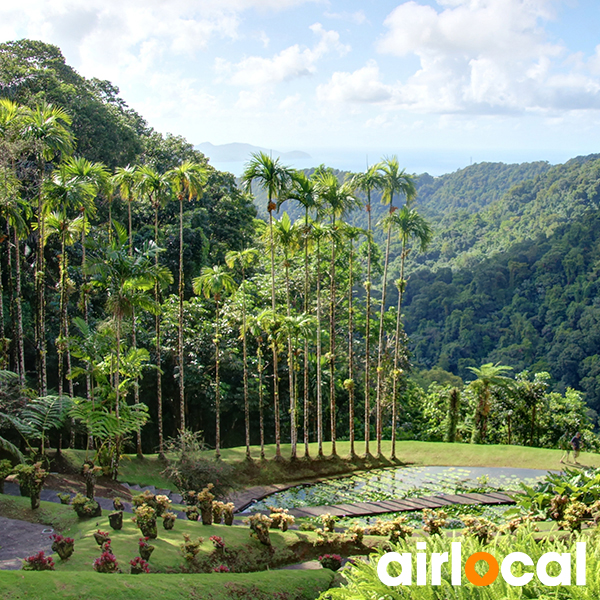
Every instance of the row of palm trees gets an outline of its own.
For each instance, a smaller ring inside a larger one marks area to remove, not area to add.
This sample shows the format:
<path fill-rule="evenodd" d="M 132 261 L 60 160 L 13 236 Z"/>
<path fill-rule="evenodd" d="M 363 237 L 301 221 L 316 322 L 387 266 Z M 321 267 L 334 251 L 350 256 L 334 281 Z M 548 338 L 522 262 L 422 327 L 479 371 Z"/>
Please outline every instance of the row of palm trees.
<path fill-rule="evenodd" d="M 386 343 L 394 341 L 392 380 L 392 441 L 395 454 L 395 428 L 400 380 L 405 363 L 401 321 L 402 299 L 406 283 L 404 264 L 414 238 L 423 250 L 431 238 L 431 230 L 413 206 L 416 193 L 413 178 L 400 168 L 395 156 L 371 167 L 364 173 L 342 181 L 330 170 L 319 167 L 311 177 L 283 165 L 263 153 L 252 155 L 241 181 L 248 193 L 258 186 L 266 191 L 269 220 L 267 234 L 270 268 L 270 308 L 252 316 L 247 311 L 247 278 L 256 267 L 258 251 L 253 248 L 227 254 L 227 267 L 241 271 L 242 338 L 245 433 L 247 452 L 250 457 L 250 404 L 248 332 L 268 337 L 272 358 L 272 396 L 277 458 L 281 457 L 280 379 L 280 348 L 286 346 L 292 459 L 298 455 L 298 415 L 302 412 L 305 450 L 308 456 L 311 352 L 315 350 L 318 454 L 323 456 L 323 359 L 329 365 L 329 410 L 332 453 L 336 455 L 336 358 L 338 289 L 337 258 L 342 250 L 348 257 L 348 378 L 343 382 L 349 397 L 351 451 L 354 455 L 355 384 L 362 369 L 364 382 L 365 451 L 370 452 L 370 427 L 373 375 L 371 316 L 373 311 L 372 278 L 373 226 L 371 216 L 371 196 L 379 192 L 390 210 L 381 224 L 387 234 L 379 308 L 375 401 L 377 455 L 381 454 L 384 397 L 387 384 L 383 366 Z M 164 453 L 162 382 L 162 336 L 160 311 L 164 286 L 174 281 L 172 275 L 160 263 L 159 216 L 167 201 L 179 202 L 179 263 L 177 287 L 178 320 L 176 365 L 179 394 L 179 427 L 186 428 L 184 321 L 185 298 L 183 225 L 185 201 L 200 197 L 208 175 L 207 166 L 187 162 L 162 174 L 147 165 L 118 167 L 112 175 L 104 165 L 73 156 L 74 141 L 69 130 L 70 118 L 62 109 L 43 104 L 32 110 L 5 100 L 0 101 L 0 163 L 4 180 L 0 207 L 10 242 L 4 262 L 9 265 L 15 320 L 15 369 L 24 384 L 26 375 L 22 302 L 22 272 L 26 239 L 33 229 L 36 246 L 33 274 L 36 301 L 35 342 L 39 395 L 47 395 L 46 290 L 49 282 L 45 253 L 48 240 L 55 237 L 60 243 L 57 289 L 59 293 L 59 334 L 56 340 L 59 394 L 73 395 L 72 335 L 69 298 L 76 286 L 69 276 L 69 247 L 81 244 L 79 304 L 84 324 L 89 327 L 91 297 L 96 287 L 103 286 L 114 338 L 114 361 L 110 374 L 116 415 L 121 407 L 123 319 L 129 319 L 131 349 L 137 350 L 137 311 L 149 311 L 155 315 L 155 349 L 157 417 L 159 452 Z M 211 299 L 215 308 L 215 374 L 216 454 L 221 455 L 221 399 L 220 378 L 221 346 L 221 309 L 224 295 L 234 293 L 234 277 L 221 266 L 205 267 L 191 287 L 195 293 Z M 355 242 L 363 234 L 367 241 L 365 304 L 364 365 L 356 365 L 354 346 Z M 396 230 L 402 245 L 395 332 L 386 331 L 385 322 L 391 237 Z M 154 243 L 135 249 L 133 242 L 132 211 L 139 200 L 149 203 L 154 213 Z M 108 246 L 87 256 L 88 239 L 99 201 L 106 202 Z M 290 271 L 296 249 L 303 253 L 302 312 L 293 309 Z M 264 449 L 263 381 L 265 358 L 258 344 L 258 366 L 261 445 Z M 304 210 L 304 218 L 292 223 L 286 213 L 279 220 L 273 216 L 285 201 L 298 203 Z M 363 231 L 343 223 L 344 217 L 361 205 L 367 211 L 367 230 Z M 113 222 L 113 201 L 118 197 L 127 207 L 127 232 Z M 282 266 L 285 284 L 285 315 L 279 315 L 275 271 Z M 90 360 L 84 360 L 86 399 L 94 402 L 94 371 Z M 297 392 L 298 346 L 303 346 L 302 410 Z M 323 282 L 322 251 L 329 249 L 329 287 Z M 3 295 L 0 289 L 0 337 L 5 341 Z M 140 403 L 138 375 L 132 386 L 135 404 Z M 328 332 L 320 326 L 328 308 Z M 311 255 L 314 249 L 316 273 L 311 273 Z M 317 286 L 314 307 L 311 301 L 312 285 Z M 137 450 L 141 455 L 141 433 L 137 434 Z M 330 342 L 324 353 L 322 335 Z"/>

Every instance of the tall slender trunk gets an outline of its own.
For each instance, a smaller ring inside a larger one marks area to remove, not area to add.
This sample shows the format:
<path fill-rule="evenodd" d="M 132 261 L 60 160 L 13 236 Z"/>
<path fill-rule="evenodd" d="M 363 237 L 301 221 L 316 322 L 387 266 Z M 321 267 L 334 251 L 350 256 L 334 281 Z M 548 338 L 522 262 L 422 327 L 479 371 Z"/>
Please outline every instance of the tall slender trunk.
<path fill-rule="evenodd" d="M 399 363 L 400 333 L 401 312 L 404 289 L 404 272 L 406 253 L 406 240 L 403 239 L 401 257 L 401 270 L 398 288 L 398 302 L 396 320 L 394 359 L 394 366 L 392 375 L 393 379 L 392 398 L 392 441 L 391 458 L 396 459 L 396 436 L 397 406 L 398 402 L 397 393 L 399 374 Z"/>
<path fill-rule="evenodd" d="M 0 324 L 1 352 L 1 365 L 2 369 L 7 370 L 9 367 L 9 357 L 8 359 L 9 347 L 5 336 L 4 313 L 4 302 L 3 298 L 4 290 L 1 255 L 0 257 Z M 10 241 L 7 237 L 7 247 L 10 252 Z"/>
<path fill-rule="evenodd" d="M 216 387 L 215 391 L 216 405 L 216 450 L 215 455 L 218 460 L 221 456 L 220 447 L 220 375 L 219 371 L 220 361 L 219 351 L 220 353 L 219 336 L 220 335 L 219 328 L 219 300 L 215 296 L 216 309 L 215 332 L 215 383 Z"/>
<path fill-rule="evenodd" d="M 157 373 L 157 403 L 158 437 L 159 444 L 158 453 L 161 460 L 165 458 L 164 449 L 163 415 L 162 396 L 162 374 L 161 365 L 162 361 L 161 336 L 161 331 L 160 314 L 156 314 L 155 319 L 155 323 L 156 345 L 155 345 Z M 155 229 L 155 242 L 158 246 L 158 214 L 159 206 L 155 203 L 155 217 L 154 221 Z M 155 283 L 155 301 L 158 307 L 160 304 L 160 287 L 157 279 Z M 155 253 L 155 265 L 157 273 L 159 264 L 158 253 Z"/>
<path fill-rule="evenodd" d="M 377 383 L 376 408 L 377 414 L 376 420 L 377 450 L 377 456 L 381 458 L 382 418 L 383 370 L 382 364 L 383 360 L 384 319 L 387 282 L 387 275 L 389 256 L 391 237 L 391 223 L 389 223 L 388 228 L 382 285 L 382 290 L 379 327 L 378 350 Z M 393 195 L 390 199 L 390 203 L 389 216 L 393 211 Z"/>
<path fill-rule="evenodd" d="M 38 200 L 38 210 L 37 214 L 38 222 L 38 254 L 36 258 L 35 290 L 38 303 L 37 311 L 36 340 L 38 375 L 38 389 L 40 396 L 47 397 L 47 372 L 46 349 L 45 306 L 45 261 L 44 257 L 45 237 L 45 231 L 43 215 L 43 209 L 42 192 L 44 163 L 41 157 L 38 165 L 40 174 Z"/>
<path fill-rule="evenodd" d="M 349 273 L 348 316 L 348 377 L 350 381 L 349 390 L 349 430 L 350 452 L 351 457 L 355 457 L 355 436 L 354 421 L 355 397 L 354 374 L 354 358 L 353 335 L 353 244 L 353 240 L 350 239 Z"/>
<path fill-rule="evenodd" d="M 179 379 L 180 405 L 180 430 L 182 433 L 185 429 L 185 412 L 186 408 L 185 403 L 184 372 L 183 334 L 183 309 L 184 287 L 183 254 L 183 196 L 180 194 L 179 201 L 180 206 L 179 223 L 179 240 L 180 244 L 179 253 L 179 302 L 178 325 L 178 345 Z"/>
<path fill-rule="evenodd" d="M 336 410 L 335 387 L 335 353 L 336 349 L 335 338 L 335 295 L 336 291 L 335 280 L 335 264 L 336 252 L 334 236 L 335 223 L 333 220 L 332 225 L 332 239 L 330 275 L 330 325 L 329 329 L 330 339 L 329 357 L 330 377 L 330 418 L 332 447 L 331 452 L 331 456 L 337 456 L 336 443 Z"/>
<path fill-rule="evenodd" d="M 364 399 L 365 407 L 364 418 L 365 454 L 367 457 L 370 453 L 369 443 L 370 441 L 370 398 L 371 394 L 370 385 L 370 364 L 371 360 L 370 353 L 370 333 L 371 311 L 371 288 L 372 284 L 371 279 L 371 243 L 372 229 L 370 188 L 367 193 L 368 197 L 366 210 L 367 214 L 368 227 L 367 232 L 367 270 L 366 293 L 366 305 L 365 309 L 366 315 L 365 346 L 365 378 Z"/>
<path fill-rule="evenodd" d="M 66 315 L 66 301 L 65 297 L 66 293 L 65 264 L 65 236 L 63 231 L 61 238 L 61 249 L 60 264 L 59 268 L 60 272 L 60 292 L 59 311 L 60 315 L 59 336 L 57 345 L 58 361 L 58 395 L 62 398 L 64 391 L 64 353 L 66 340 L 64 338 Z"/>
<path fill-rule="evenodd" d="M 8 368 L 20 376 L 20 369 L 18 359 L 18 348 L 17 331 L 15 309 L 15 297 L 14 280 L 12 262 L 12 247 L 11 230 L 8 218 L 6 224 L 7 246 L 7 276 L 9 303 L 9 317 L 12 331 L 11 335 L 13 343 L 11 344 L 10 361 Z"/>
<path fill-rule="evenodd" d="M 273 341 L 272 347 L 273 353 L 273 392 L 274 402 L 275 424 L 276 460 L 281 460 L 280 421 L 279 398 L 278 354 L 277 354 L 276 341 Z M 269 217 L 270 239 L 271 275 L 271 301 L 273 314 L 275 314 L 276 305 L 275 294 L 275 267 L 274 248 L 273 229 L 272 200 L 269 194 Z"/>
<path fill-rule="evenodd" d="M 317 238 L 317 252 L 316 256 L 317 262 L 317 287 L 316 291 L 317 295 L 317 305 L 316 309 L 317 317 L 317 343 L 316 352 L 317 374 L 317 431 L 318 453 L 319 458 L 323 458 L 323 434 L 322 411 L 322 388 L 321 381 L 322 377 L 321 356 L 321 302 L 320 293 L 321 289 L 320 284 L 320 240 Z"/>
<path fill-rule="evenodd" d="M 294 366 L 292 336 L 288 333 L 287 337 L 288 355 L 288 374 L 289 384 L 290 406 L 290 425 L 291 447 L 291 459 L 294 460 L 297 458 L 297 435 L 296 412 L 296 404 L 294 378 Z M 289 265 L 288 258 L 286 255 L 285 260 L 286 296 L 286 308 L 288 320 L 291 315 L 290 285 L 289 278 Z"/>
<path fill-rule="evenodd" d="M 304 346 L 304 371 L 303 392 L 304 396 L 303 417 L 303 430 L 304 436 L 305 458 L 310 457 L 309 446 L 309 359 L 308 354 L 309 346 L 308 339 L 305 337 Z M 306 208 L 305 213 L 304 246 L 304 313 L 308 315 L 308 300 L 309 278 L 308 249 L 308 208 Z"/>
<path fill-rule="evenodd" d="M 15 252 L 15 300 L 17 320 L 17 341 L 18 353 L 19 375 L 21 385 L 25 385 L 25 381 L 26 373 L 25 369 L 24 346 L 23 318 L 22 307 L 21 274 L 21 261 L 20 248 L 18 234 L 16 227 L 13 227 L 14 244 Z"/>
<path fill-rule="evenodd" d="M 116 366 L 114 375 L 115 385 L 115 415 L 119 420 L 120 416 L 120 362 L 121 340 L 121 316 L 117 314 L 116 321 L 116 351 L 115 356 Z"/>
<path fill-rule="evenodd" d="M 250 442 L 250 427 L 249 404 L 248 375 L 247 344 L 246 321 L 246 309 L 245 286 L 245 277 L 244 268 L 242 267 L 242 323 L 243 365 L 244 404 L 245 435 L 246 449 L 246 459 L 251 461 Z"/>
<path fill-rule="evenodd" d="M 260 438 L 260 456 L 261 460 L 265 460 L 265 454 L 264 447 L 265 443 L 264 436 L 264 413 L 263 408 L 264 404 L 263 389 L 263 371 L 264 367 L 262 357 L 261 340 L 257 339 L 257 346 L 258 371 L 259 377 L 259 416 Z"/>
<path fill-rule="evenodd" d="M 84 225 L 82 231 L 81 246 L 82 244 L 82 255 L 81 268 L 83 281 L 82 288 L 82 300 L 84 320 L 87 327 L 89 324 L 89 304 L 88 297 L 89 291 L 87 287 L 86 266 L 86 224 L 84 220 Z M 93 397 L 93 387 L 91 375 L 91 362 L 86 360 L 86 371 L 85 375 L 86 387 L 86 398 L 88 402 L 94 402 Z M 87 449 L 92 450 L 94 442 L 92 434 L 88 434 Z M 109 219 L 109 228 L 111 227 L 110 218 Z M 109 203 L 109 216 L 110 214 L 110 201 Z"/>

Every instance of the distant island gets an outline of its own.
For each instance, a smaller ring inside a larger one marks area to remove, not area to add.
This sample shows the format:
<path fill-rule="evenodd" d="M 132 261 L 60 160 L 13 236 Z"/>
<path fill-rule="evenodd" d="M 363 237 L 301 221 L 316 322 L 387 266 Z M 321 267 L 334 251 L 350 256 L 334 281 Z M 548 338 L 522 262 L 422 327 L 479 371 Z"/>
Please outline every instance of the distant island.
<path fill-rule="evenodd" d="M 220 145 L 215 145 L 209 142 L 204 142 L 194 147 L 215 162 L 240 162 L 247 161 L 252 153 L 260 152 L 261 151 L 271 155 L 280 157 L 284 160 L 310 159 L 312 158 L 308 153 L 298 150 L 287 152 L 283 152 L 273 149 L 264 148 L 244 143 L 232 143 Z"/>

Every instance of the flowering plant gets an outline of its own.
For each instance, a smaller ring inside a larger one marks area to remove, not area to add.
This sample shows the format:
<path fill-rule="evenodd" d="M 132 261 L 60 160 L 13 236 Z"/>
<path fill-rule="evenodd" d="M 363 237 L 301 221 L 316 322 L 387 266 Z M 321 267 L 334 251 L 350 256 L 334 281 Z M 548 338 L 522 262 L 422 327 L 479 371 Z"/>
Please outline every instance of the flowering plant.
<path fill-rule="evenodd" d="M 98 545 L 101 546 L 108 542 L 110 545 L 111 537 L 110 539 L 110 535 L 108 532 L 104 532 L 100 530 L 97 530 L 93 535 Z"/>
<path fill-rule="evenodd" d="M 225 543 L 222 537 L 214 535 L 210 536 L 209 540 L 212 541 L 214 546 L 216 550 L 224 550 L 225 548 Z"/>
<path fill-rule="evenodd" d="M 54 562 L 52 557 L 46 557 L 44 551 L 41 551 L 36 554 L 28 557 L 24 559 L 23 566 L 23 570 L 34 571 L 55 570 Z"/>
<path fill-rule="evenodd" d="M 59 534 L 54 534 L 50 537 L 53 539 L 52 550 L 58 553 L 61 560 L 67 560 L 72 554 L 74 550 L 74 539 L 69 537 L 65 537 Z"/>
<path fill-rule="evenodd" d="M 131 566 L 130 570 L 131 574 L 150 573 L 150 569 L 149 565 L 146 560 L 140 557 L 136 557 L 129 562 Z"/>
<path fill-rule="evenodd" d="M 115 557 L 110 550 L 104 550 L 100 557 L 95 560 L 93 564 L 93 567 L 96 572 L 103 573 L 114 573 L 118 571 L 118 564 Z"/>
<path fill-rule="evenodd" d="M 221 565 L 216 566 L 213 570 L 213 572 L 220 573 L 229 573 L 230 571 L 229 567 L 226 565 L 221 564 Z"/>
<path fill-rule="evenodd" d="M 333 571 L 337 571 L 341 567 L 342 559 L 340 555 L 334 554 L 325 554 L 317 558 L 321 564 L 323 568 L 329 569 Z"/>

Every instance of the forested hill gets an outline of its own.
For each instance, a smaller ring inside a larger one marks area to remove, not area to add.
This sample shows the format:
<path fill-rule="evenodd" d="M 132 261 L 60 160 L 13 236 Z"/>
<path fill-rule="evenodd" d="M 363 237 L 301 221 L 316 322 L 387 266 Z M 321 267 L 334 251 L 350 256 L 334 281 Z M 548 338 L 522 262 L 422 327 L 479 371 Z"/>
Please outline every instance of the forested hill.
<path fill-rule="evenodd" d="M 516 369 L 546 370 L 551 373 L 559 389 L 571 386 L 586 392 L 588 404 L 600 410 L 600 305 L 598 298 L 600 257 L 600 155 L 575 158 L 514 186 L 501 198 L 477 213 L 449 212 L 441 225 L 436 227 L 436 240 L 430 252 L 419 259 L 425 266 L 413 262 L 405 299 L 405 327 L 411 339 L 414 362 L 423 368 L 437 366 L 464 377 L 469 377 L 468 366 L 478 366 L 487 362 L 500 362 Z"/>

